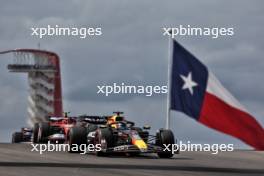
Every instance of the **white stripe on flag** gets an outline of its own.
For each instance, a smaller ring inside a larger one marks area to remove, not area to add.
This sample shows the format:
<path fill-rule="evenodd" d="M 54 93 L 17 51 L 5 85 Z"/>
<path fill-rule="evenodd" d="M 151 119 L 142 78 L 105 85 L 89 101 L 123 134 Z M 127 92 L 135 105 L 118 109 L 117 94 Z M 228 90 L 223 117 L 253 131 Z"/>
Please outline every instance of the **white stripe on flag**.
<path fill-rule="evenodd" d="M 248 112 L 244 106 L 227 90 L 216 77 L 213 73 L 209 72 L 207 87 L 206 91 L 216 96 L 220 99 L 228 104 L 233 107 L 241 110 L 245 112 Z"/>

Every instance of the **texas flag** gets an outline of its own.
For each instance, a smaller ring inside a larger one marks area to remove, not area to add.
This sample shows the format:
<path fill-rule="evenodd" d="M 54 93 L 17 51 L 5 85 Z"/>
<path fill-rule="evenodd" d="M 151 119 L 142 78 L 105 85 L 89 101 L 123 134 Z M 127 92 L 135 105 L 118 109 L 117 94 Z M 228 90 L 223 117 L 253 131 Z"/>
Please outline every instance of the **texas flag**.
<path fill-rule="evenodd" d="M 180 111 L 199 122 L 209 127 L 238 138 L 258 150 L 264 150 L 264 128 L 258 123 L 254 117 L 250 115 L 246 109 L 226 90 L 218 80 L 208 69 L 208 68 L 177 42 L 173 40 L 172 64 L 170 82 L 170 109 Z"/>

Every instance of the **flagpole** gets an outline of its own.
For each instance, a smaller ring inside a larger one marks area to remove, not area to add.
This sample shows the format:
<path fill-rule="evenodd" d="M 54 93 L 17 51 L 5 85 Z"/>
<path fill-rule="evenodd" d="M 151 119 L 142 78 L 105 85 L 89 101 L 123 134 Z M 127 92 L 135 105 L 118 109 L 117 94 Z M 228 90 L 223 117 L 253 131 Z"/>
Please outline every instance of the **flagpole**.
<path fill-rule="evenodd" d="M 168 77 L 167 84 L 168 88 L 167 97 L 167 105 L 166 109 L 167 111 L 166 120 L 166 124 L 165 128 L 168 129 L 170 129 L 170 99 L 171 89 L 170 91 L 171 87 L 171 69 L 172 65 L 171 67 L 172 51 L 172 39 L 170 37 L 172 36 L 169 36 L 168 39 L 168 71 L 167 75 Z"/>

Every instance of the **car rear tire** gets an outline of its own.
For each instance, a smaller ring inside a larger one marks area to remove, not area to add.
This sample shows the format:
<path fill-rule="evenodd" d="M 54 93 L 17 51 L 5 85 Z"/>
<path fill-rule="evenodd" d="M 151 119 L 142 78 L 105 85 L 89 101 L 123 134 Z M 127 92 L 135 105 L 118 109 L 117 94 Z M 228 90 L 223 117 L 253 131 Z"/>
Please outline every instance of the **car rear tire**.
<path fill-rule="evenodd" d="M 50 133 L 50 126 L 48 122 L 42 122 L 38 124 L 40 125 L 39 126 L 38 130 L 39 128 L 38 135 L 38 142 L 43 143 L 47 143 L 48 141 L 48 137 Z"/>
<path fill-rule="evenodd" d="M 12 143 L 19 143 L 23 141 L 23 136 L 22 132 L 16 132 L 12 134 Z"/>
<path fill-rule="evenodd" d="M 68 142 L 70 146 L 70 148 L 69 152 L 72 153 L 77 153 L 84 152 L 80 150 L 80 146 L 81 144 L 85 144 L 86 146 L 87 142 L 87 132 L 86 128 L 82 127 L 73 127 L 72 129 L 71 127 L 69 134 L 69 139 L 68 137 L 69 141 Z M 72 150 L 73 147 L 78 147 L 78 149 L 76 150 Z"/>
<path fill-rule="evenodd" d="M 157 134 L 156 139 L 157 137 L 156 141 L 157 140 L 156 142 L 160 147 L 165 148 L 164 145 L 165 144 L 174 144 L 175 142 L 173 132 L 171 130 L 167 130 L 161 129 Z M 169 158 L 173 157 L 174 153 L 173 155 L 172 151 L 162 151 L 157 153 L 160 158 Z"/>
<path fill-rule="evenodd" d="M 39 124 L 37 123 L 35 123 L 33 129 L 33 143 L 38 143 L 38 138 Z"/>

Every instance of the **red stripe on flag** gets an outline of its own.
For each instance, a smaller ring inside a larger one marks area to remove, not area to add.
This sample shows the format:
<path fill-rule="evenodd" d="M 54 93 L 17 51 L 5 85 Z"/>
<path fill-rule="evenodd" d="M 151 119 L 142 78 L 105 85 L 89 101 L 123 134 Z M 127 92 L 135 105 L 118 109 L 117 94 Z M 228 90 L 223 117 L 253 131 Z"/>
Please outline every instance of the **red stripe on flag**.
<path fill-rule="evenodd" d="M 264 130 L 260 124 L 249 114 L 245 112 L 235 108 L 229 105 L 217 97 L 209 93 L 206 93 L 205 96 L 201 113 L 200 114 L 199 122 L 200 122 L 209 127 L 220 131 L 240 139 L 241 140 L 258 150 L 264 150 Z"/>

